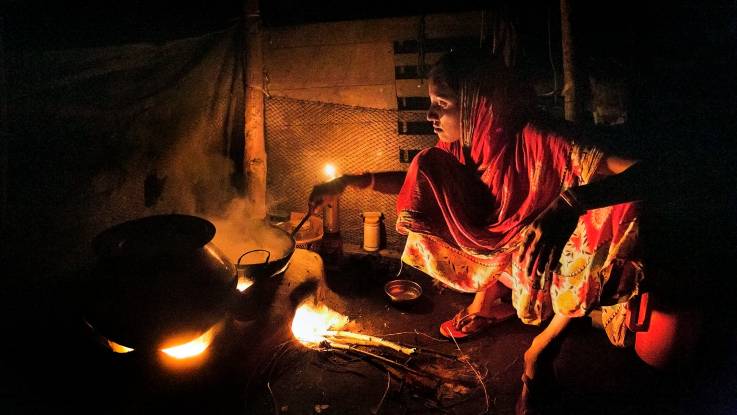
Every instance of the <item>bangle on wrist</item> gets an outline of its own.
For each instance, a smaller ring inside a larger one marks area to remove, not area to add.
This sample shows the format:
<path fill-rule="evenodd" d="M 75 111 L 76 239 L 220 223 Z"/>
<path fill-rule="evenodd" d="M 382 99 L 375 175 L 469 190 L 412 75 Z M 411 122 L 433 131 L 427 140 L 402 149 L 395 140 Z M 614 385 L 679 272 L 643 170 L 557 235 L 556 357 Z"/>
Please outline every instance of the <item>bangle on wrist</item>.
<path fill-rule="evenodd" d="M 559 197 L 569 206 L 575 211 L 578 216 L 583 215 L 587 210 L 584 208 L 571 190 L 572 189 L 567 189 L 559 194 Z"/>

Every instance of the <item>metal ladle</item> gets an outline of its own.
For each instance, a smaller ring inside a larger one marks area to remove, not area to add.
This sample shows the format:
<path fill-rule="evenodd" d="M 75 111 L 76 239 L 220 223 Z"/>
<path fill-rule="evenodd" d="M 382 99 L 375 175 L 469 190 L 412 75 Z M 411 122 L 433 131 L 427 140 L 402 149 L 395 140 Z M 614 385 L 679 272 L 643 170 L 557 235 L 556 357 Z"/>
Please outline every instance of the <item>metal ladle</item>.
<path fill-rule="evenodd" d="M 309 218 L 311 216 L 314 209 L 314 205 L 313 204 L 309 204 L 307 213 L 305 215 L 297 225 L 292 231 L 291 234 L 292 239 L 295 239 L 295 235 L 297 234 L 300 229 Z"/>

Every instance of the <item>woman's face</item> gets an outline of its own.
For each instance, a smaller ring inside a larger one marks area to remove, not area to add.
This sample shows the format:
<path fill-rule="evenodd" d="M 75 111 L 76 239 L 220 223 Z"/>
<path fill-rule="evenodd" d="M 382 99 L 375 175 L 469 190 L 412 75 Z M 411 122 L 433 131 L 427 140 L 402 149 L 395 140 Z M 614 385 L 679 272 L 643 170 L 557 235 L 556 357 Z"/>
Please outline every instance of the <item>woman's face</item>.
<path fill-rule="evenodd" d="M 429 83 L 429 93 L 431 104 L 427 114 L 427 120 L 431 122 L 433 126 L 435 134 L 437 134 L 440 140 L 448 143 L 457 141 L 461 138 L 460 119 L 460 113 L 456 94 L 443 84 L 437 84 L 431 80 Z"/>

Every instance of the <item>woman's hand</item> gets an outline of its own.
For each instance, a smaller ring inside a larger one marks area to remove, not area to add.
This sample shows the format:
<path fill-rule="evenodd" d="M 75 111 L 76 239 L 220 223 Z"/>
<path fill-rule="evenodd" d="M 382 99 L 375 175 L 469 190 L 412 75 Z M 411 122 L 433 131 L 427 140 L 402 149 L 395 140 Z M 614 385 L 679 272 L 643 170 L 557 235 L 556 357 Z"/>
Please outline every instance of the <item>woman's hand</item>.
<path fill-rule="evenodd" d="M 581 211 L 575 208 L 565 201 L 563 197 L 559 196 L 544 210 L 537 217 L 527 229 L 520 250 L 520 259 L 527 276 L 532 278 L 537 289 L 541 289 L 550 278 L 552 272 L 557 265 L 565 245 L 576 227 Z"/>
<path fill-rule="evenodd" d="M 309 207 L 314 210 L 325 204 L 327 199 L 338 196 L 342 193 L 349 184 L 351 176 L 344 175 L 323 183 L 315 185 L 309 197 Z"/>

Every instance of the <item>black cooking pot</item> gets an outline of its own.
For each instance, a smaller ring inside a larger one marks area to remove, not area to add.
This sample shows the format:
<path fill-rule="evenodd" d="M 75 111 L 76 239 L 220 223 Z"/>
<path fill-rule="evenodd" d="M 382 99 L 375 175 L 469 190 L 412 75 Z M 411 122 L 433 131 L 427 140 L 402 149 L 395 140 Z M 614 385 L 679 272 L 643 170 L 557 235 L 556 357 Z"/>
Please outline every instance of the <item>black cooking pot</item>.
<path fill-rule="evenodd" d="M 257 318 L 265 313 L 271 304 L 281 279 L 277 277 L 283 274 L 289 265 L 296 246 L 296 240 L 286 231 L 265 221 L 254 221 L 252 229 L 256 229 L 253 240 L 262 241 L 257 244 L 268 249 L 259 248 L 246 250 L 236 259 L 236 267 L 239 277 L 254 283 L 242 293 L 236 303 L 233 313 L 236 319 L 243 321 Z M 266 244 L 266 240 L 273 242 Z"/>
<path fill-rule="evenodd" d="M 93 268 L 84 310 L 85 320 L 100 335 L 116 343 L 136 349 L 156 350 L 167 340 L 185 333 L 201 333 L 223 320 L 228 312 L 244 305 L 244 295 L 236 290 L 238 276 L 234 264 L 211 241 L 217 229 L 210 221 L 194 216 L 173 214 L 150 216 L 116 225 L 99 234 L 92 243 L 97 257 Z M 253 291 L 259 291 L 258 281 L 285 271 L 296 245 L 291 239 L 291 248 L 283 257 L 245 264 L 255 283 Z M 291 238 L 285 231 L 279 237 Z"/>
<path fill-rule="evenodd" d="M 242 271 L 243 275 L 251 279 L 255 282 L 268 278 L 276 276 L 284 272 L 289 264 L 297 242 L 292 239 L 292 243 L 290 248 L 280 256 L 272 257 L 272 251 L 265 249 L 255 249 L 247 251 L 239 257 L 236 263 L 236 269 Z M 245 262 L 246 257 L 257 257 L 259 254 L 263 258 L 255 260 L 258 262 Z M 275 227 L 275 233 L 281 230 Z M 284 233 L 288 238 L 289 236 L 285 231 Z"/>

